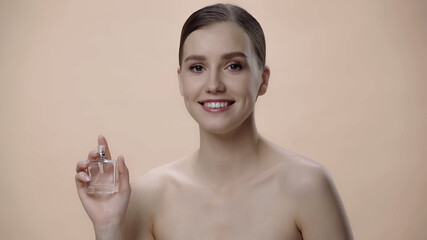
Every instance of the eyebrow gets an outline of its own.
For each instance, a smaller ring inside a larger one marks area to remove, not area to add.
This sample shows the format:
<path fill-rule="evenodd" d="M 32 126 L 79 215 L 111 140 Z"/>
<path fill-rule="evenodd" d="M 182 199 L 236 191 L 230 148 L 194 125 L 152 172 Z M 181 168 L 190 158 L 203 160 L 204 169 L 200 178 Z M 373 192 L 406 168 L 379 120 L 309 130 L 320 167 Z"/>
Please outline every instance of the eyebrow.
<path fill-rule="evenodd" d="M 232 53 L 228 53 L 221 56 L 222 59 L 230 59 L 236 57 L 248 58 L 247 57 L 243 52 L 230 52 Z"/>
<path fill-rule="evenodd" d="M 243 52 L 232 52 L 230 53 L 222 54 L 221 59 L 230 59 L 236 57 L 248 58 L 247 57 Z M 192 60 L 197 60 L 199 61 L 206 60 L 206 57 L 202 55 L 190 55 L 183 61 L 186 62 Z"/>

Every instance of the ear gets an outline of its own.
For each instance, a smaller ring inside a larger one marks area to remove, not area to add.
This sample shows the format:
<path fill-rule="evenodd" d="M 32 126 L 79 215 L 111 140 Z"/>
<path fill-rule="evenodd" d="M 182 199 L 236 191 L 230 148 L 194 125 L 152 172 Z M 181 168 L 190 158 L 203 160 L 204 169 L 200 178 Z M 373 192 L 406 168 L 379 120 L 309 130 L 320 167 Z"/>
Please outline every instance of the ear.
<path fill-rule="evenodd" d="M 262 76 L 262 82 L 259 89 L 258 95 L 260 96 L 266 93 L 268 86 L 270 74 L 270 69 L 266 64 L 263 69 Z"/>
<path fill-rule="evenodd" d="M 177 73 L 179 85 L 181 95 L 183 96 L 183 92 L 181 80 L 180 73 L 181 75 L 181 70 L 179 66 L 177 69 Z"/>

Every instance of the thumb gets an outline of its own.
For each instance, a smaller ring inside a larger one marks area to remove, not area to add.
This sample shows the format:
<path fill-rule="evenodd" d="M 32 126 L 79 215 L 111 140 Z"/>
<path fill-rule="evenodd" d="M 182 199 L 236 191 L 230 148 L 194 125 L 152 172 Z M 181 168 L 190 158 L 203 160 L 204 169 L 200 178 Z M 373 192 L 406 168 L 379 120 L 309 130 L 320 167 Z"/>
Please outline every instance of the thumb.
<path fill-rule="evenodd" d="M 102 135 L 99 135 L 98 138 L 98 145 L 102 145 L 106 147 L 105 148 L 106 159 L 112 159 L 111 156 L 107 141 L 106 142 L 106 138 Z"/>

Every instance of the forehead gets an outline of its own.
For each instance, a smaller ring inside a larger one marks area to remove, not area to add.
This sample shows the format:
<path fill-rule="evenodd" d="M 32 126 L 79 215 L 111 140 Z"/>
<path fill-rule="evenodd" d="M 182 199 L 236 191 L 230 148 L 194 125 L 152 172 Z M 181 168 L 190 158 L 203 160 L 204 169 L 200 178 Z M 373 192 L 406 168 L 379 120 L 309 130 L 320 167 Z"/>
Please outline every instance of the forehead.
<path fill-rule="evenodd" d="M 183 59 L 190 55 L 201 55 L 214 56 L 236 51 L 245 53 L 245 56 L 252 57 L 251 42 L 249 37 L 243 29 L 235 23 L 231 22 L 223 22 L 221 23 L 217 23 L 203 27 L 191 33 L 184 42 L 183 49 Z"/>

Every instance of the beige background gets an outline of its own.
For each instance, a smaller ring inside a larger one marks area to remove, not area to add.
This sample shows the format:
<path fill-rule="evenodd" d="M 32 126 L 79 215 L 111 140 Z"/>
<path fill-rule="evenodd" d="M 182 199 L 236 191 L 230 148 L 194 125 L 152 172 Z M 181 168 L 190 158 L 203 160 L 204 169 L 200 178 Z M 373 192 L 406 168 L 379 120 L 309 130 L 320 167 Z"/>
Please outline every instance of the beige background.
<path fill-rule="evenodd" d="M 173 160 L 198 148 L 198 128 L 186 110 L 179 93 L 176 73 L 179 32 L 189 14 L 213 1 L 114 1 L 110 0 L 84 1 L 31 1 L 0 0 L 0 239 L 93 239 L 91 223 L 81 206 L 75 190 L 74 171 L 76 162 L 85 159 L 89 150 L 96 148 L 97 134 L 105 134 L 115 155 L 124 154 L 133 179 L 152 168 Z M 272 70 L 269 91 L 259 99 L 256 111 L 258 127 L 262 134 L 277 144 L 310 157 L 324 165 L 330 170 L 346 207 L 356 239 L 427 239 L 427 176 L 426 172 L 427 136 L 427 1 L 390 1 L 372 0 L 338 1 L 292 1 L 232 1 L 244 7 L 258 19 L 264 28 L 267 40 L 267 61 Z"/>

